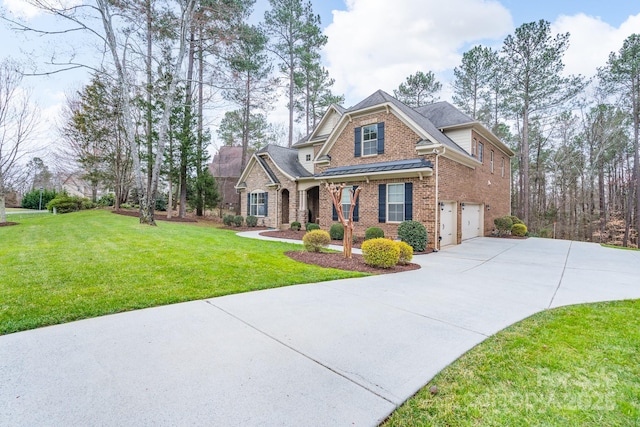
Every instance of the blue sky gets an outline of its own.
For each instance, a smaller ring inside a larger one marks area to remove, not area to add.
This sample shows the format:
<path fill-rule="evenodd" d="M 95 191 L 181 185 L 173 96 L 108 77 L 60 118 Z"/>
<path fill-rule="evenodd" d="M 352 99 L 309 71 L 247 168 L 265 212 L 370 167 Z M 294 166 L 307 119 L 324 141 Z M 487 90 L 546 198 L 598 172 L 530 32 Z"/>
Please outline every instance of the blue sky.
<path fill-rule="evenodd" d="M 591 76 L 606 62 L 609 52 L 619 49 L 624 39 L 634 32 L 640 32 L 640 1 L 634 0 L 534 0 L 311 0 L 315 11 L 321 15 L 323 28 L 329 40 L 323 52 L 323 62 L 336 80 L 335 91 L 346 95 L 345 106 L 350 106 L 380 88 L 390 93 L 410 74 L 420 71 L 433 71 L 444 85 L 441 98 L 449 101 L 451 95 L 450 82 L 453 68 L 459 64 L 463 52 L 478 43 L 499 48 L 506 35 L 523 23 L 543 19 L 551 21 L 553 32 L 571 32 L 570 47 L 565 56 L 566 73 Z M 35 90 L 35 94 L 43 110 L 43 117 L 52 122 L 56 120 L 66 93 L 76 90 L 85 82 L 87 72 L 75 72 L 48 77 L 31 78 L 27 81 Z M 45 38 L 25 37 L 13 34 L 3 27 L 0 30 L 0 57 L 12 56 L 24 60 L 28 57 L 35 65 L 42 64 L 53 49 L 74 46 L 80 39 L 70 39 L 56 45 Z M 25 0 L 0 0 L 6 8 L 21 13 L 33 22 L 55 25 L 47 18 L 24 10 Z M 287 121 L 283 103 L 270 114 L 270 120 L 279 123 Z M 258 0 L 255 6 L 255 15 L 261 17 L 268 6 L 268 0 Z M 213 133 L 215 136 L 215 120 L 225 112 L 212 113 Z M 24 52 L 41 53 L 25 55 Z"/>

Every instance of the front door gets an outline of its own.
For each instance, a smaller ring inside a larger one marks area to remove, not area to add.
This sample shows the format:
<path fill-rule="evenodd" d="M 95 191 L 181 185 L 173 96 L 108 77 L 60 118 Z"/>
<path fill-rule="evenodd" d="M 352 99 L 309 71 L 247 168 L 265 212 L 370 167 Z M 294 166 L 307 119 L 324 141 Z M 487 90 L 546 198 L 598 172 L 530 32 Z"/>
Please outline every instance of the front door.
<path fill-rule="evenodd" d="M 281 223 L 284 224 L 289 224 L 289 192 L 287 189 L 283 189 L 285 190 L 282 190 L 282 219 Z"/>

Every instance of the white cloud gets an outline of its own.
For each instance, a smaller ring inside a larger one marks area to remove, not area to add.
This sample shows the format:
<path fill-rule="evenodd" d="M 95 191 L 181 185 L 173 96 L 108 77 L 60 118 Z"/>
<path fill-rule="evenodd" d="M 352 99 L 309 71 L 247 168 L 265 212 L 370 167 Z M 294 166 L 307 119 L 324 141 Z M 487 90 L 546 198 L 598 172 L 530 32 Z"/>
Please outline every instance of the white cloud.
<path fill-rule="evenodd" d="M 552 33 L 570 33 L 570 45 L 564 57 L 565 69 L 565 74 L 581 74 L 587 77 L 595 76 L 598 67 L 605 66 L 610 52 L 617 51 L 621 48 L 624 40 L 640 28 L 640 14 L 628 17 L 626 21 L 616 28 L 603 21 L 598 17 L 589 16 L 581 13 L 573 16 L 560 16 L 552 25 Z"/>
<path fill-rule="evenodd" d="M 5 7 L 14 15 L 20 18 L 29 19 L 33 18 L 42 12 L 41 10 L 24 0 L 3 0 Z"/>
<path fill-rule="evenodd" d="M 511 15 L 508 10 L 496 1 L 488 0 L 450 0 L 446 2 L 439 0 L 347 0 L 347 11 L 333 11 L 333 22 L 324 30 L 329 39 L 323 53 L 331 75 L 336 81 L 333 91 L 347 95 L 346 105 L 350 105 L 379 89 L 391 92 L 409 75 L 419 70 L 437 73 L 452 69 L 459 64 L 461 56 L 459 51 L 466 43 L 504 37 L 513 27 Z"/>

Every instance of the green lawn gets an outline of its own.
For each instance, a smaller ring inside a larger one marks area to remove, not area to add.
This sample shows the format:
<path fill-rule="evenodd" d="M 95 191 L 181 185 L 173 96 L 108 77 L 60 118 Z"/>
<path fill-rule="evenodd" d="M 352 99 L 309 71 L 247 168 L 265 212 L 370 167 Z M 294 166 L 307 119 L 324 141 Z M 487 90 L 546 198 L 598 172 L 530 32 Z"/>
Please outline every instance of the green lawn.
<path fill-rule="evenodd" d="M 424 388 L 395 412 L 384 425 L 389 426 L 640 426 L 640 300 L 574 306 L 545 311 L 508 328 L 477 346 L 439 374 Z M 432 394 L 429 390 L 431 386 L 436 386 L 439 392 Z"/>
<path fill-rule="evenodd" d="M 292 261 L 282 253 L 288 250 L 300 249 L 299 245 L 260 241 L 238 237 L 232 231 L 194 224 L 159 222 L 157 227 L 141 226 L 136 218 L 116 215 L 106 211 L 86 211 L 61 215 L 33 215 L 12 219 L 20 225 L 0 228 L 0 335 L 38 327 L 128 310 L 288 285 L 363 276 L 359 273 L 321 268 Z"/>

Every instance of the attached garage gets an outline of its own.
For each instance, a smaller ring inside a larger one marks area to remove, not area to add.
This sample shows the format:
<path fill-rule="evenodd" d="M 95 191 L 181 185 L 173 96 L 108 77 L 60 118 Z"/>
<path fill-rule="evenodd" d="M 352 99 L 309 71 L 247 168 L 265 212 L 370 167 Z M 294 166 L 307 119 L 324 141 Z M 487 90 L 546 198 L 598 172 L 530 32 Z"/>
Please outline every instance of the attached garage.
<path fill-rule="evenodd" d="M 482 218 L 482 212 L 481 205 L 479 204 L 461 203 L 462 215 L 461 221 L 462 231 L 462 241 L 481 236 L 483 235 Z"/>
<path fill-rule="evenodd" d="M 440 247 L 457 244 L 456 219 L 456 202 L 441 202 L 440 207 Z"/>

